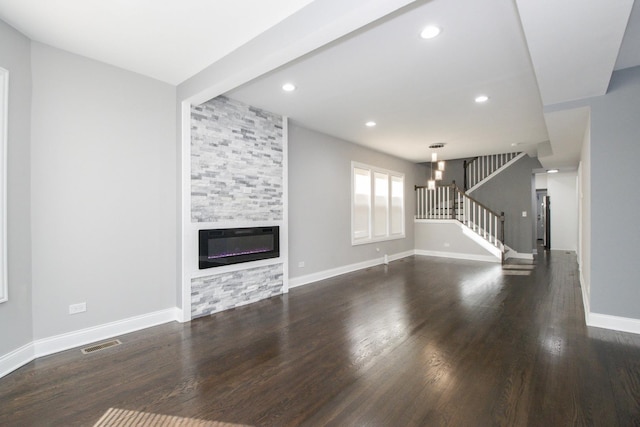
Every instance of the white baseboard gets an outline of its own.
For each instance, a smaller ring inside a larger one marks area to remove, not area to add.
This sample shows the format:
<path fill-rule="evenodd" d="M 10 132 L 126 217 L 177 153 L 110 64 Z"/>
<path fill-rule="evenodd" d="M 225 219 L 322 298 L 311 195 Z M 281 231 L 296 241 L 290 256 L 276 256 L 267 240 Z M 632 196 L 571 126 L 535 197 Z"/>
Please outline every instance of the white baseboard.
<path fill-rule="evenodd" d="M 394 261 L 398 260 L 415 255 L 415 250 L 408 250 L 410 251 L 400 252 L 402 253 L 393 254 L 388 256 L 389 261 Z"/>
<path fill-rule="evenodd" d="M 532 253 L 520 253 L 516 251 L 508 246 L 505 245 L 505 260 L 509 259 L 510 258 L 516 259 L 533 260 L 534 258 L 534 254 Z"/>
<path fill-rule="evenodd" d="M 289 278 L 289 289 L 306 285 L 314 282 L 331 278 L 336 276 L 379 265 L 384 264 L 384 257 L 343 266 L 293 278 Z M 394 254 L 388 255 L 388 259 L 390 262 L 414 255 L 414 251 L 412 250 Z"/>
<path fill-rule="evenodd" d="M 426 256 L 430 256 L 448 258 L 478 261 L 497 263 L 502 262 L 499 258 L 489 255 L 483 255 L 460 253 L 425 250 L 415 250 L 415 255 Z"/>
<path fill-rule="evenodd" d="M 534 258 L 533 254 L 524 253 L 520 253 L 515 251 L 512 251 L 505 254 L 505 259 L 507 259 L 511 258 L 516 259 L 533 260 Z"/>
<path fill-rule="evenodd" d="M 1 378 L 35 359 L 35 355 L 33 342 L 31 342 L 15 350 L 0 357 L 0 378 Z"/>
<path fill-rule="evenodd" d="M 180 309 L 176 308 L 167 309 L 93 327 L 54 336 L 34 341 L 20 348 L 0 357 L 0 378 L 5 375 L 37 358 L 110 338 L 173 321 L 179 321 L 182 317 Z"/>
<path fill-rule="evenodd" d="M 589 326 L 613 330 L 632 333 L 636 334 L 640 334 L 640 319 L 629 318 L 602 314 L 590 312 L 588 318 L 587 325 Z"/>
<path fill-rule="evenodd" d="M 587 292 L 587 286 L 583 275 L 581 266 L 579 266 L 579 278 L 582 296 L 585 315 L 585 323 L 589 326 L 590 308 L 590 301 L 589 296 Z"/>

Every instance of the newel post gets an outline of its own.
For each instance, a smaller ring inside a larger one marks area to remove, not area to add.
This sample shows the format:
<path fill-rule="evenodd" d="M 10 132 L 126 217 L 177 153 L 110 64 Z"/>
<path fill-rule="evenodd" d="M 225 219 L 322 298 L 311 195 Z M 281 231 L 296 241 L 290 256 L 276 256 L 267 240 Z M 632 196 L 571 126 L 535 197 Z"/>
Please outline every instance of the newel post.
<path fill-rule="evenodd" d="M 505 222 L 505 213 L 503 212 L 502 211 L 500 216 L 501 226 L 501 233 L 502 243 L 505 244 L 504 224 Z"/>
<path fill-rule="evenodd" d="M 456 203 L 456 187 L 455 180 L 452 180 L 452 183 L 450 187 L 451 196 L 450 197 L 452 208 L 451 210 L 450 208 L 451 215 L 451 219 L 456 219 L 457 217 L 457 209 L 458 207 Z"/>
<path fill-rule="evenodd" d="M 463 190 L 466 192 L 468 188 L 468 184 L 467 171 L 468 164 L 467 160 L 464 160 L 463 162 L 464 174 L 463 185 L 464 183 Z"/>

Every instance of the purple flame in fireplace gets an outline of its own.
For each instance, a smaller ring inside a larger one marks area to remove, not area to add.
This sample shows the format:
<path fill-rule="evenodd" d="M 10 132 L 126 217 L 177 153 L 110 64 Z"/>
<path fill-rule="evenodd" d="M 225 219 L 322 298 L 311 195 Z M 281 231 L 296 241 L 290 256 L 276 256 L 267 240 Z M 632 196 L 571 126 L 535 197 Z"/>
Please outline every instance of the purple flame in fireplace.
<path fill-rule="evenodd" d="M 257 248 L 252 250 L 233 252 L 224 253 L 213 255 L 208 256 L 208 259 L 216 259 L 228 257 L 233 256 L 252 254 L 268 252 L 272 249 L 269 248 Z"/>

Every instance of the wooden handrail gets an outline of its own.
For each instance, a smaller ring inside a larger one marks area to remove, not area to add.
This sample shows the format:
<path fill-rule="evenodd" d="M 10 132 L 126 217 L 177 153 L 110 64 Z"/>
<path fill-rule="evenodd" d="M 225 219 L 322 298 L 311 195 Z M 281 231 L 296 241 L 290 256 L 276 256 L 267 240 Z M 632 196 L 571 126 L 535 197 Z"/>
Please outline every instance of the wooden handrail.
<path fill-rule="evenodd" d="M 469 166 L 478 159 L 478 156 L 475 157 L 469 160 L 464 160 L 463 163 L 463 168 L 464 188 L 465 192 L 468 188 L 468 175 L 467 171 Z"/>
<path fill-rule="evenodd" d="M 489 212 L 498 217 L 504 217 L 504 212 L 501 213 L 503 214 L 499 214 L 480 202 L 470 196 L 457 186 L 454 181 L 451 185 L 452 186 L 458 191 L 478 205 Z"/>

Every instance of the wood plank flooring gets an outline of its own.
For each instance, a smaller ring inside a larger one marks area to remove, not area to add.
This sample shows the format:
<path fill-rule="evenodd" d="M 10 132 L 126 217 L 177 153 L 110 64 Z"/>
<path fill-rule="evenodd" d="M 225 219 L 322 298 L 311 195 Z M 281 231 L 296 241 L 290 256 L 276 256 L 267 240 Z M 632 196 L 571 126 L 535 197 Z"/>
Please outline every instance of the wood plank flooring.
<path fill-rule="evenodd" d="M 291 290 L 290 294 L 182 324 L 173 323 L 118 337 L 124 344 L 85 356 L 77 349 L 38 359 L 0 380 L 0 426 L 91 426 L 110 408 L 115 408 L 253 426 L 569 426 L 573 425 L 640 426 L 640 336 L 586 327 L 575 255 L 561 251 L 541 252 L 534 267 L 502 267 L 488 263 L 421 257 L 412 257 Z"/>

